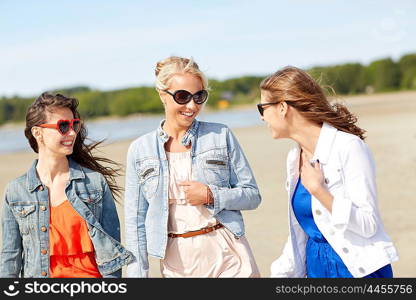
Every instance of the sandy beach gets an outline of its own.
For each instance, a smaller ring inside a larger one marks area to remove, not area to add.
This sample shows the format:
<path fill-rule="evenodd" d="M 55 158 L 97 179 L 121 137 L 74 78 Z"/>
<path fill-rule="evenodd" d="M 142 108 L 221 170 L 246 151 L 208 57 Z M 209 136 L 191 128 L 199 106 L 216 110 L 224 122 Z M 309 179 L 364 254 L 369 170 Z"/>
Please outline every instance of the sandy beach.
<path fill-rule="evenodd" d="M 400 260 L 392 265 L 395 277 L 416 277 L 416 252 L 412 247 L 416 245 L 415 193 L 412 189 L 416 187 L 416 92 L 400 92 L 363 96 L 347 97 L 343 99 L 347 105 L 359 118 L 359 126 L 367 130 L 367 142 L 374 155 L 377 166 L 377 180 L 379 196 L 379 205 L 386 230 L 398 249 Z M 286 169 L 285 164 L 287 152 L 293 144 L 287 140 L 272 140 L 266 126 L 260 126 L 233 130 L 239 140 L 255 174 L 262 196 L 262 203 L 257 210 L 243 212 L 245 220 L 247 237 L 255 256 L 263 278 L 270 275 L 270 263 L 280 255 L 288 234 L 287 215 L 287 196 L 284 186 Z M 0 192 L 2 196 L 7 182 L 26 172 L 35 157 L 35 153 L 25 152 L 0 155 Z M 123 141 L 110 144 L 102 148 L 104 155 L 124 165 L 127 149 L 131 141 Z M 150 258 L 150 276 L 160 278 L 159 260 Z M 123 226 L 123 209 L 119 207 L 120 220 Z M 119 177 L 119 184 L 124 186 L 124 177 Z M 124 229 L 122 225 L 122 235 L 124 238 Z"/>

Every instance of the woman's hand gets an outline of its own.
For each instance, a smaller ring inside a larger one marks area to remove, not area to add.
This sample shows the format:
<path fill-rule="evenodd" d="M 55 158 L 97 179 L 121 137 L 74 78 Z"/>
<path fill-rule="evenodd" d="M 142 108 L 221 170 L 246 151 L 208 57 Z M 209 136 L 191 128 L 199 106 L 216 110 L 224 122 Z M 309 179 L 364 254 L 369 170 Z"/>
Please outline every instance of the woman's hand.
<path fill-rule="evenodd" d="M 304 151 L 302 151 L 302 164 L 300 172 L 301 179 L 304 186 L 309 192 L 310 194 L 314 194 L 321 189 L 324 188 L 324 176 L 320 166 L 319 160 L 312 165 L 309 161 L 310 159 Z"/>
<path fill-rule="evenodd" d="M 197 181 L 184 181 L 179 183 L 179 186 L 183 187 L 183 188 L 185 195 L 185 199 L 189 204 L 194 205 L 200 205 L 207 204 L 211 203 L 212 199 L 212 194 L 211 194 L 208 186 Z M 209 198 L 208 202 L 207 203 L 207 198 Z"/>
<path fill-rule="evenodd" d="M 321 169 L 320 164 L 318 159 L 313 165 L 309 162 L 309 158 L 302 150 L 302 164 L 300 172 L 302 183 L 307 190 L 312 195 L 317 199 L 331 212 L 332 212 L 333 197 L 324 184 L 324 175 Z"/>

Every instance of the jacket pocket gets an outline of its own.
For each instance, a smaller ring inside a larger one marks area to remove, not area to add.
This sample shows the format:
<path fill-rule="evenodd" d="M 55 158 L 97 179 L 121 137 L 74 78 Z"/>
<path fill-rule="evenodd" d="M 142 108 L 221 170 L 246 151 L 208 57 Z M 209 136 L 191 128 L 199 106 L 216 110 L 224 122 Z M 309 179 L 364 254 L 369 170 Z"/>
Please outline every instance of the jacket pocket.
<path fill-rule="evenodd" d="M 96 190 L 94 191 L 82 191 L 78 193 L 78 197 L 84 202 L 88 204 L 95 204 L 101 200 L 103 196 L 103 191 Z"/>
<path fill-rule="evenodd" d="M 21 218 L 25 218 L 30 214 L 35 211 L 35 204 L 25 203 L 21 203 L 17 204 L 12 204 L 14 213 L 17 217 Z"/>
<path fill-rule="evenodd" d="M 85 203 L 88 208 L 93 214 L 96 219 L 100 222 L 102 214 L 102 205 L 103 191 L 101 190 L 82 190 L 77 192 L 77 196 L 81 201 Z"/>
<path fill-rule="evenodd" d="M 214 156 L 209 156 L 202 158 L 200 164 L 201 164 L 204 176 L 207 183 L 210 184 L 222 187 L 229 187 L 230 172 L 229 165 L 228 157 L 220 155 Z"/>
<path fill-rule="evenodd" d="M 11 205 L 12 211 L 19 225 L 19 229 L 22 235 L 26 235 L 29 234 L 30 224 L 31 226 L 30 216 L 36 209 L 36 208 L 35 204 L 29 203 L 11 203 Z"/>
<path fill-rule="evenodd" d="M 159 182 L 160 168 L 160 164 L 158 160 L 151 159 L 153 160 L 146 160 L 141 162 L 137 169 L 138 169 L 139 184 L 140 184 L 144 195 L 146 199 L 152 198 L 155 194 L 157 190 Z"/>

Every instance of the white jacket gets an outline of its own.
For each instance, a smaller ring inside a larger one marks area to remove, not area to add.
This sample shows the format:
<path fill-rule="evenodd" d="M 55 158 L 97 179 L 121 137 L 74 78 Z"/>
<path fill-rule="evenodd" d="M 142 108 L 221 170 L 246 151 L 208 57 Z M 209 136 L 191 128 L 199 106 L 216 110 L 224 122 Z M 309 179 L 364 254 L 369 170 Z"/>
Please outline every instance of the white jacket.
<path fill-rule="evenodd" d="M 331 214 L 316 198 L 312 196 L 312 212 L 315 223 L 328 242 L 341 258 L 353 277 L 363 277 L 394 261 L 398 260 L 397 252 L 391 240 L 386 233 L 378 210 L 375 174 L 375 164 L 367 145 L 357 136 L 340 131 L 325 122 L 322 127 L 313 159 L 319 159 L 328 190 L 334 197 Z M 282 254 L 271 266 L 271 277 L 306 277 L 305 252 L 308 237 L 299 224 L 293 212 L 291 201 L 299 176 L 299 163 L 300 149 L 298 145 L 289 152 L 287 159 L 287 178 L 286 187 L 288 192 L 289 206 L 289 237 Z"/>

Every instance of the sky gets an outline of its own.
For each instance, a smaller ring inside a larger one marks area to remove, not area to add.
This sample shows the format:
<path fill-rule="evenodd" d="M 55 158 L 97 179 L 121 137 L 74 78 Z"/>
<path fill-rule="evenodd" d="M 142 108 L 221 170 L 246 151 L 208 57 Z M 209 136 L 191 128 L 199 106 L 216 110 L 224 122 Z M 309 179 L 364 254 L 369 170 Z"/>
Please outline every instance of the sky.
<path fill-rule="evenodd" d="M 44 91 L 81 85 L 102 90 L 109 90 L 144 85 L 154 85 L 154 69 L 156 62 L 171 55 L 193 57 L 208 77 L 221 80 L 246 75 L 265 76 L 284 66 L 291 65 L 303 68 L 352 62 L 367 64 L 374 60 L 389 57 L 396 59 L 407 53 L 416 53 L 416 1 L 366 0 L 359 1 L 323 0 L 246 1 L 194 0 L 147 1 L 107 0 L 19 0 L 0 0 L 0 96 L 36 96 Z"/>

